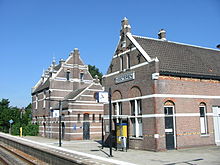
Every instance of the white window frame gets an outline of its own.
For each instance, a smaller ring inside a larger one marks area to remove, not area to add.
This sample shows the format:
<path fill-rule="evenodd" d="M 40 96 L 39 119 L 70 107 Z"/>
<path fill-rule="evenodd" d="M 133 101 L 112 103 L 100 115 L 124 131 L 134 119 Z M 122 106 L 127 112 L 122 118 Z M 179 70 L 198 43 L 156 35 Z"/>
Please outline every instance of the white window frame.
<path fill-rule="evenodd" d="M 130 54 L 128 54 L 126 55 L 127 59 L 127 69 L 130 69 L 131 65 L 130 61 L 131 63 L 130 58 Z"/>
<path fill-rule="evenodd" d="M 118 57 L 120 58 L 120 71 L 123 71 L 124 69 L 124 60 L 122 55 Z"/>
<path fill-rule="evenodd" d="M 43 107 L 45 110 L 46 106 L 46 91 L 44 91 L 43 96 Z"/>
<path fill-rule="evenodd" d="M 207 135 L 208 134 L 208 130 L 207 117 L 207 110 L 205 105 L 201 105 L 199 106 L 200 120 L 200 131 L 201 135 Z M 204 117 L 202 116 L 201 115 L 200 108 L 204 108 Z"/>
<path fill-rule="evenodd" d="M 84 73 L 82 71 L 80 74 L 80 80 L 83 81 L 84 79 Z"/>
<path fill-rule="evenodd" d="M 134 101 L 135 114 L 130 118 L 134 119 L 134 124 L 132 121 L 132 129 L 133 129 L 132 131 L 134 135 L 132 137 L 138 138 L 142 138 L 143 136 L 143 127 L 142 112 L 140 115 L 139 111 L 141 112 L 143 111 L 139 109 L 141 109 L 141 100 L 135 100 L 131 100 L 130 105 L 132 101 Z M 131 106 L 130 106 L 131 108 L 131 114 L 132 112 L 133 111 Z"/>
<path fill-rule="evenodd" d="M 116 116 L 122 115 L 122 102 L 118 102 L 114 103 L 114 112 Z M 119 121 L 118 116 L 117 118 L 117 124 Z"/>
<path fill-rule="evenodd" d="M 176 124 L 175 111 L 175 106 L 173 105 L 165 105 L 164 108 L 169 107 L 171 107 L 173 112 L 172 111 L 173 117 L 173 124 L 174 138 L 174 148 L 178 147 L 177 146 L 177 141 L 176 137 L 177 139 L 176 134 Z M 165 113 L 165 115 L 166 115 L 166 114 Z"/>
<path fill-rule="evenodd" d="M 38 109 L 38 95 L 36 95 L 35 104 L 35 109 Z"/>

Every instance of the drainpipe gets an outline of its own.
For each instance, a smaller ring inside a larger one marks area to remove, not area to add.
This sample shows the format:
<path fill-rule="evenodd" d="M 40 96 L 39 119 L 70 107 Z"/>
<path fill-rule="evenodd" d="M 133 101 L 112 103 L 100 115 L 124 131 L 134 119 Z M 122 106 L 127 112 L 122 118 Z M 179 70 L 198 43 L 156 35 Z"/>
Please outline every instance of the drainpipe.
<path fill-rule="evenodd" d="M 152 74 L 152 80 L 153 82 L 152 87 L 153 91 L 152 89 L 152 94 L 157 94 L 158 92 L 158 86 L 159 70 L 159 60 L 157 59 L 152 63 L 155 67 L 155 73 Z M 155 124 L 154 122 L 155 130 L 154 136 L 155 140 L 155 151 L 158 151 L 158 147 L 159 139 L 158 135 L 156 138 L 155 134 L 159 135 L 158 128 L 158 120 L 159 119 L 155 118 Z M 155 97 L 153 97 L 153 102 L 154 114 L 158 114 L 157 107 L 157 102 Z"/>

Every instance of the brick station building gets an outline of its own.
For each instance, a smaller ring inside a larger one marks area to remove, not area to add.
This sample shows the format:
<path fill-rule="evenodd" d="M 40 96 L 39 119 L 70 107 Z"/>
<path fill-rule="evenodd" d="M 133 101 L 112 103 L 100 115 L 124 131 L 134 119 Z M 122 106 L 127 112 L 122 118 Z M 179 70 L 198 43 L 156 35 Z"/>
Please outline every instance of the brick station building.
<path fill-rule="evenodd" d="M 103 113 L 103 104 L 97 103 L 94 97 L 94 93 L 98 92 L 103 90 L 98 78 L 93 79 L 88 70 L 88 66 L 84 64 L 80 57 L 78 48 L 73 50 L 70 54 L 67 60 L 60 60 L 58 65 L 54 60 L 51 65 L 43 74 L 41 78 L 38 82 L 32 89 L 32 109 L 33 123 L 38 123 L 40 127 L 39 128 L 39 135 L 42 136 L 52 138 L 58 138 L 58 134 L 59 130 L 58 128 L 59 120 L 59 100 L 63 101 L 62 102 L 62 131 L 62 138 L 67 140 L 80 139 L 100 139 L 101 135 L 101 120 Z"/>
<path fill-rule="evenodd" d="M 158 32 L 158 39 L 139 36 L 131 34 L 131 27 L 125 17 L 121 23 L 120 39 L 117 46 L 106 75 L 103 76 L 103 83 L 106 91 L 111 87 L 112 94 L 113 132 L 115 136 L 115 127 L 117 123 L 126 123 L 128 126 L 128 142 L 129 148 L 149 150 L 157 151 L 169 149 L 174 149 L 197 146 L 220 144 L 220 51 L 218 50 L 180 43 L 169 41 L 166 38 L 166 33 L 163 29 Z M 105 140 L 107 141 L 109 134 L 109 124 L 108 117 L 109 107 L 106 103 L 104 107 L 105 129 Z"/>

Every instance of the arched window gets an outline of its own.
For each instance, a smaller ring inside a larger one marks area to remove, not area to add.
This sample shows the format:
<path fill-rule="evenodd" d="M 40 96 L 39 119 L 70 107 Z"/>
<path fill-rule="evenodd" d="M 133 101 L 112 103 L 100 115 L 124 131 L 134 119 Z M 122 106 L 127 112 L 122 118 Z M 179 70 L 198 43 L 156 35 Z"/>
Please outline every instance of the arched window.
<path fill-rule="evenodd" d="M 142 129 L 142 100 L 140 99 L 133 99 L 135 100 L 131 100 L 130 103 L 131 117 L 132 115 L 131 120 L 131 126 L 132 124 L 131 130 L 132 128 L 131 132 L 133 137 L 141 137 L 143 136 Z M 135 86 L 131 88 L 129 93 L 131 94 L 128 96 L 132 98 L 139 97 L 141 96 L 141 92 L 139 88 Z"/>
<path fill-rule="evenodd" d="M 80 114 L 78 114 L 77 117 L 77 122 L 80 122 Z"/>
<path fill-rule="evenodd" d="M 174 106 L 174 102 L 169 100 L 167 101 L 166 101 L 164 105 L 167 106 Z"/>
<path fill-rule="evenodd" d="M 113 114 L 116 115 L 122 115 L 122 102 L 117 102 L 113 103 Z M 118 100 L 122 99 L 122 96 L 120 91 L 116 90 L 117 91 L 114 91 L 112 96 L 112 100 Z"/>
<path fill-rule="evenodd" d="M 200 119 L 200 126 L 201 134 L 207 134 L 208 133 L 207 120 L 207 113 L 206 104 L 204 103 L 200 103 L 199 107 Z"/>
<path fill-rule="evenodd" d="M 85 121 L 89 121 L 89 114 L 87 113 L 85 113 L 83 117 L 84 122 Z"/>

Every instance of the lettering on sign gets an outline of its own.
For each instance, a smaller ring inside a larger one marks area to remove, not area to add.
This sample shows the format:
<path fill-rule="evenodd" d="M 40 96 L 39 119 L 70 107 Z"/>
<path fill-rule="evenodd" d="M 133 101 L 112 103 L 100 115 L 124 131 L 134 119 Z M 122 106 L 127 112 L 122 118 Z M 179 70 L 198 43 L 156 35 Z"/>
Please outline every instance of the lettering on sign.
<path fill-rule="evenodd" d="M 130 72 L 122 74 L 115 78 L 115 82 L 116 84 L 125 82 L 130 81 L 135 79 L 135 72 Z"/>

